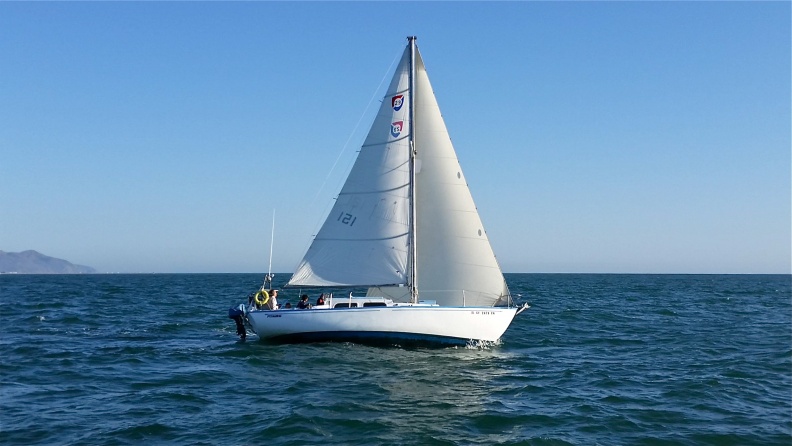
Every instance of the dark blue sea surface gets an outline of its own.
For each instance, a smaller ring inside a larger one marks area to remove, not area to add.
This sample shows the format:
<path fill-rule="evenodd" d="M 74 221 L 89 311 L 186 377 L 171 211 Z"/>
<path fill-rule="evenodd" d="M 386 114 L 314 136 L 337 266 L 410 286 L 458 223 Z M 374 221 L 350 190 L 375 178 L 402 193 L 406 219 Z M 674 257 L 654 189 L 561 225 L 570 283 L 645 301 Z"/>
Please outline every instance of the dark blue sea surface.
<path fill-rule="evenodd" d="M 516 318 L 499 345 L 483 349 L 378 347 L 344 343 L 275 345 L 259 342 L 253 334 L 241 343 L 226 310 L 260 285 L 262 276 L 246 274 L 155 275 L 0 275 L 0 444 L 93 445 L 155 444 L 230 445 L 792 445 L 792 278 L 787 275 L 597 275 L 507 274 L 507 281 L 518 302 L 528 301 L 533 307 Z"/>

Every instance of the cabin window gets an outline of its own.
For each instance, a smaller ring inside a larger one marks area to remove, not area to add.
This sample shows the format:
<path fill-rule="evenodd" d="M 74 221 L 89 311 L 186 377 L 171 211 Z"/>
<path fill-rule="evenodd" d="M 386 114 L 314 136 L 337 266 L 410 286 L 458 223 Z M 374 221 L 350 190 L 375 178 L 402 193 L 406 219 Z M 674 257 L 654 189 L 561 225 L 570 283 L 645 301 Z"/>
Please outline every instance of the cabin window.
<path fill-rule="evenodd" d="M 365 302 L 363 305 L 363 307 L 382 307 L 387 306 L 385 302 Z"/>
<path fill-rule="evenodd" d="M 334 305 L 334 308 L 350 308 L 350 307 L 354 308 L 358 307 L 357 303 L 339 303 Z"/>

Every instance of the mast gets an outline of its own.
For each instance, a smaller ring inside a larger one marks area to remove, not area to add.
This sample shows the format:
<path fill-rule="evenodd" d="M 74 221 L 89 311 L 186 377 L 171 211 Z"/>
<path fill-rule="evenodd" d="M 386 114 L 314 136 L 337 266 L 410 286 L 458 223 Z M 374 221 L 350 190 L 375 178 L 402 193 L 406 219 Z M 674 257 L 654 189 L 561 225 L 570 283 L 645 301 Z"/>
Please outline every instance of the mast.
<path fill-rule="evenodd" d="M 408 38 L 410 53 L 409 78 L 408 86 L 409 90 L 409 136 L 410 158 L 409 166 L 410 174 L 409 193 L 410 211 L 409 226 L 410 234 L 409 238 L 410 274 L 410 288 L 411 302 L 417 303 L 418 299 L 417 278 L 417 251 L 416 247 L 417 237 L 415 190 L 416 171 L 415 166 L 417 152 L 415 142 L 415 59 L 416 45 L 415 47 L 416 36 L 409 36 Z"/>

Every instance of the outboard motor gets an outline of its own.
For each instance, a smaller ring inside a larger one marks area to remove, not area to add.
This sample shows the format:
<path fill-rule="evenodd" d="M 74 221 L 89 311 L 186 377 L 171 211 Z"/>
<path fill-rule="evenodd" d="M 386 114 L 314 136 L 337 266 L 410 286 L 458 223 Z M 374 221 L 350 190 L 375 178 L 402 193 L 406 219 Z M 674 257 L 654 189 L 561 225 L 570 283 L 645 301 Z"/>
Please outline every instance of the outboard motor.
<path fill-rule="evenodd" d="M 229 309 L 229 313 L 228 317 L 234 320 L 236 324 L 237 335 L 239 335 L 241 340 L 246 340 L 246 330 L 243 319 L 245 316 L 245 309 L 243 304 L 241 304 L 237 307 L 232 307 Z"/>

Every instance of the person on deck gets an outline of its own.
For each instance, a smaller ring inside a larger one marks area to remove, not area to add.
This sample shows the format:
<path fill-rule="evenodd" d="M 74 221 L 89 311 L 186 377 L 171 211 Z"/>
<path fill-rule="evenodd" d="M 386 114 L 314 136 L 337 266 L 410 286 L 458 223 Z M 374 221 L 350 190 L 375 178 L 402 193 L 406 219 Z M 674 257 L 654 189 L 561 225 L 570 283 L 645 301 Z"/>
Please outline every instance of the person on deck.
<path fill-rule="evenodd" d="M 308 296 L 307 294 L 303 294 L 300 301 L 297 305 L 298 310 L 299 309 L 310 309 L 311 307 L 309 303 L 308 302 Z"/>
<path fill-rule="evenodd" d="M 318 306 L 326 304 L 325 303 L 324 296 L 323 292 L 318 298 L 316 302 L 317 307 Z"/>
<path fill-rule="evenodd" d="M 270 297 L 267 303 L 267 305 L 270 310 L 274 310 L 278 309 L 276 296 L 277 297 L 278 290 L 272 288 L 269 292 Z"/>

